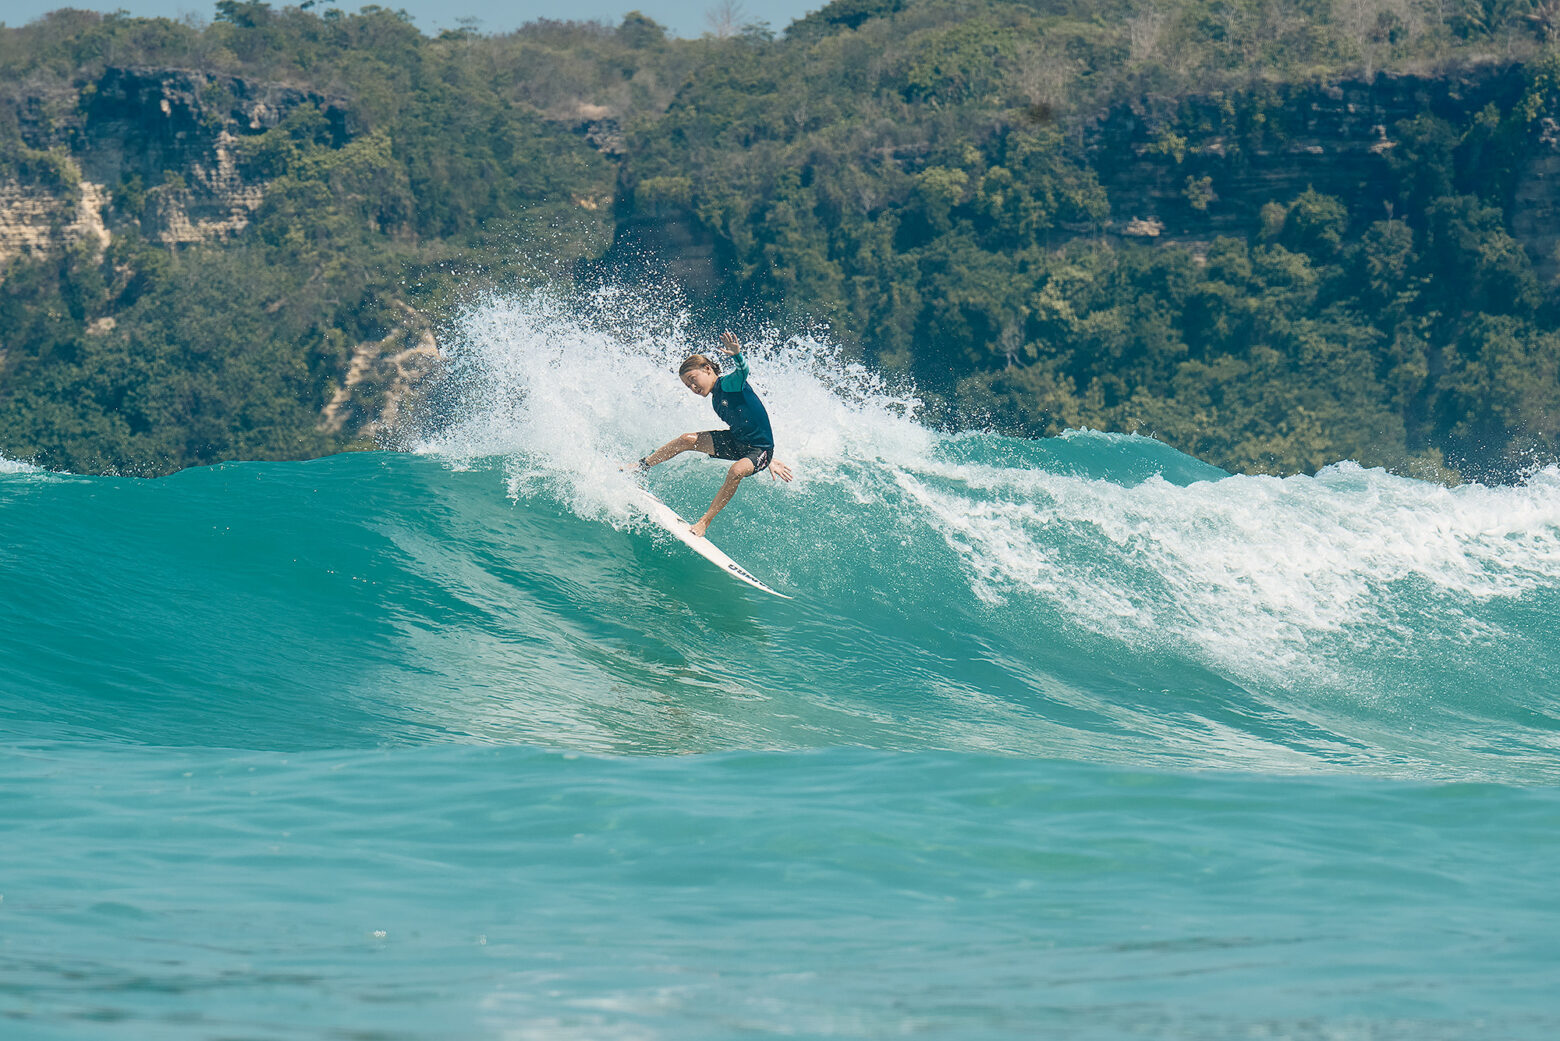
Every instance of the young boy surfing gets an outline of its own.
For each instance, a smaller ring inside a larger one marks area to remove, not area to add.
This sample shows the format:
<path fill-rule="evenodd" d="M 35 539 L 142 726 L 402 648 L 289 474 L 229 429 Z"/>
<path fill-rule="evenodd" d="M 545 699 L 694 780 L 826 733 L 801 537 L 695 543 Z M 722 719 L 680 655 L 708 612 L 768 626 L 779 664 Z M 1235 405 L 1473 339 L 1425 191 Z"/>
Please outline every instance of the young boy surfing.
<path fill-rule="evenodd" d="M 716 414 L 730 429 L 683 434 L 639 461 L 638 468 L 644 471 L 685 451 L 697 451 L 713 457 L 733 461 L 723 483 L 703 517 L 689 528 L 693 535 L 703 536 L 716 515 L 728 504 L 743 479 L 768 468 L 772 478 L 790 482 L 794 475 L 787 465 L 773 459 L 774 440 L 767 412 L 754 389 L 746 382 L 749 371 L 738 340 L 730 331 L 721 334 L 721 350 L 732 360 L 732 371 L 722 377 L 719 362 L 698 353 L 689 357 L 680 365 L 679 378 L 690 391 L 702 397 L 710 397 Z"/>

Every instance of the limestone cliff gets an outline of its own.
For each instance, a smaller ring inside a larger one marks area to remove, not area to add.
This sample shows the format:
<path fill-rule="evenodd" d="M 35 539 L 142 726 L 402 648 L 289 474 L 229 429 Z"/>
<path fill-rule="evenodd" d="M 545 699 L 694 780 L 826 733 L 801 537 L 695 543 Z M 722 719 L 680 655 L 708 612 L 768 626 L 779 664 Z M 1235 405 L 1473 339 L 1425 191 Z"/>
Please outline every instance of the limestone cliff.
<path fill-rule="evenodd" d="M 1528 71 L 1510 63 L 1478 65 L 1431 75 L 1388 74 L 1320 83 L 1258 83 L 1233 91 L 1134 99 L 1067 127 L 1068 140 L 1105 186 L 1111 211 L 1103 232 L 1116 238 L 1197 245 L 1224 234 L 1244 236 L 1259 227 L 1264 204 L 1289 201 L 1310 187 L 1346 201 L 1359 221 L 1390 215 L 1403 180 L 1393 171 L 1406 123 L 1428 113 L 1463 133 L 1486 111 L 1509 114 L 1527 89 Z M 14 257 L 83 247 L 101 254 L 118 234 L 132 232 L 171 249 L 233 237 L 244 229 L 266 197 L 267 184 L 243 163 L 242 140 L 276 126 L 304 104 L 318 108 L 338 148 L 355 135 L 346 100 L 293 86 L 183 68 L 108 66 L 85 82 L 34 88 L 15 84 L 0 102 L 0 136 L 15 135 L 0 154 L 0 280 Z M 621 265 L 658 270 L 695 298 L 720 298 L 732 281 L 734 244 L 700 221 L 690 205 L 692 183 L 683 171 L 642 181 L 632 144 L 610 107 L 577 101 L 547 117 L 585 138 L 619 175 L 617 197 L 596 187 L 571 196 L 574 206 L 615 216 L 615 242 L 600 269 Z M 333 385 L 334 392 L 318 416 L 318 430 L 339 438 L 377 437 L 393 425 L 406 395 L 433 366 L 438 350 L 426 320 L 400 304 L 403 319 L 386 337 L 383 326 L 353 336 L 365 342 L 329 355 L 332 369 L 311 386 Z M 1509 225 L 1547 281 L 1560 275 L 1560 126 L 1541 121 L 1520 141 L 1521 154 L 1498 188 Z M 89 314 L 84 324 L 94 334 L 115 328 L 113 314 Z M 1103 229 L 1092 226 L 1070 232 L 1094 239 Z M 1048 241 L 1062 246 L 1066 229 Z"/>
<path fill-rule="evenodd" d="M 19 138 L 12 150 L 33 158 L 29 169 L 7 175 L 0 166 L 0 286 L 9 262 L 19 256 L 46 256 L 84 243 L 101 257 L 116 234 L 135 229 L 145 239 L 173 248 L 229 238 L 243 230 L 265 197 L 266 185 L 241 171 L 237 146 L 241 138 L 274 127 L 299 105 L 314 104 L 324 113 L 339 143 L 348 137 L 344 102 L 283 84 L 262 83 L 186 69 L 111 67 L 68 97 L 56 90 L 23 99 L 15 111 Z M 321 412 L 320 429 L 326 433 L 373 438 L 394 425 L 401 400 L 438 357 L 427 322 L 397 301 L 406 318 L 384 341 L 358 345 L 334 396 Z M 89 334 L 114 330 L 114 315 L 90 315 Z"/>
<path fill-rule="evenodd" d="M 1465 128 L 1489 105 L 1506 112 L 1524 95 L 1525 71 L 1516 65 L 1481 65 L 1432 76 L 1380 74 L 1371 78 L 1316 84 L 1276 84 L 1237 94 L 1221 93 L 1175 98 L 1146 98 L 1110 111 L 1087 128 L 1091 162 L 1109 193 L 1113 217 L 1107 231 L 1123 237 L 1189 243 L 1206 242 L 1221 234 L 1244 236 L 1258 227 L 1261 206 L 1271 201 L 1288 202 L 1309 188 L 1347 201 L 1356 219 L 1377 220 L 1391 215 L 1394 203 L 1390 162 L 1403 124 L 1425 114 Z M 1559 274 L 1560 214 L 1555 195 L 1560 185 L 1560 133 L 1551 128 L 1530 142 L 1517 178 L 1503 201 L 1513 230 L 1546 282 Z"/>
<path fill-rule="evenodd" d="M 0 174 L 0 266 L 19 253 L 51 251 L 88 237 L 105 246 L 114 230 L 136 227 L 145 238 L 172 246 L 223 238 L 242 230 L 264 197 L 264 184 L 241 175 L 234 147 L 241 136 L 266 131 L 301 104 L 317 104 L 344 139 L 345 107 L 337 100 L 282 84 L 260 83 L 195 70 L 109 67 L 67 98 L 56 97 L 59 88 L 21 99 L 15 119 L 22 149 L 57 156 L 66 169 L 65 183 L 43 183 L 42 178 Z"/>
<path fill-rule="evenodd" d="M 1104 233 L 1118 239 L 1200 245 L 1220 235 L 1245 236 L 1258 228 L 1264 204 L 1290 201 L 1309 188 L 1347 201 L 1356 219 L 1371 221 L 1390 216 L 1394 205 L 1391 163 L 1401 124 L 1424 114 L 1436 117 L 1466 129 L 1488 105 L 1507 112 L 1522 96 L 1528 79 L 1522 65 L 1485 64 L 1423 76 L 1381 73 L 1372 77 L 1317 83 L 1264 83 L 1235 91 L 1172 97 L 1148 96 L 1109 109 L 1075 128 L 1087 159 L 1107 191 L 1111 213 Z M 640 206 L 632 191 L 620 191 L 616 238 L 610 259 L 633 267 L 643 257 L 694 294 L 717 291 L 723 282 L 722 242 L 687 209 L 658 200 Z M 1560 126 L 1549 126 L 1527 143 L 1519 173 L 1503 200 L 1512 230 L 1546 282 L 1560 276 Z M 1093 239 L 1100 228 L 1074 228 L 1076 234 Z"/>
<path fill-rule="evenodd" d="M 98 253 L 106 249 L 112 238 L 103 218 L 108 205 L 103 185 L 81 180 L 73 190 L 60 191 L 0 178 L 0 273 L 13 257 L 26 254 L 41 254 L 84 243 Z"/>
<path fill-rule="evenodd" d="M 321 413 L 319 427 L 325 433 L 378 443 L 395 432 L 406 399 L 439 363 L 440 353 L 428 318 L 398 299 L 394 302 L 402 318 L 388 335 L 379 340 L 361 343 L 354 348 L 346 375 Z"/>

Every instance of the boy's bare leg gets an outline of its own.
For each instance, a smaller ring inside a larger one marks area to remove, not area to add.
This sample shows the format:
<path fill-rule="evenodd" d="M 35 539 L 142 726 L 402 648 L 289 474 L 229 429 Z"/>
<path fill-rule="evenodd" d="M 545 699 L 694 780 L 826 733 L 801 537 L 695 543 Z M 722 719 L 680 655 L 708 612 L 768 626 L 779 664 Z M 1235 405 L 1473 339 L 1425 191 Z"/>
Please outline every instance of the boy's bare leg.
<path fill-rule="evenodd" d="M 698 451 L 708 455 L 713 454 L 714 448 L 712 438 L 709 432 L 684 434 L 672 440 L 645 458 L 643 462 L 649 466 L 655 466 L 685 451 Z"/>
<path fill-rule="evenodd" d="M 754 465 L 751 459 L 738 459 L 729 469 L 725 479 L 705 515 L 689 529 L 695 536 L 703 536 L 714 518 L 730 501 L 742 480 L 754 473 Z"/>

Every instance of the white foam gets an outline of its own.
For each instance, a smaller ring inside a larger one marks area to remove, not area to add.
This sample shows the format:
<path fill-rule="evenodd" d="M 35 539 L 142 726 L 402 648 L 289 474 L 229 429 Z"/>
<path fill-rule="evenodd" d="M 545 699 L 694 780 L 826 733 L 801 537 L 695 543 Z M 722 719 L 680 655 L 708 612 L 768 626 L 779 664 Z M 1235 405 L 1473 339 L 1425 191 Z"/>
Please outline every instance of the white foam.
<path fill-rule="evenodd" d="M 13 460 L 0 455 L 0 474 L 34 473 L 41 472 L 39 468 L 30 464 Z"/>
<path fill-rule="evenodd" d="M 966 559 L 977 595 L 996 604 L 1026 592 L 1054 602 L 1087 627 L 1141 648 L 1160 646 L 1193 654 L 1238 676 L 1273 679 L 1301 671 L 1334 678 L 1320 639 L 1344 633 L 1367 637 L 1380 648 L 1408 645 L 1426 632 L 1426 602 L 1437 604 L 1441 633 L 1451 621 L 1466 641 L 1489 645 L 1503 635 L 1476 607 L 1497 598 L 1516 600 L 1540 590 L 1560 590 L 1560 470 L 1542 470 L 1521 486 L 1449 488 L 1343 463 L 1311 477 L 1235 477 L 1181 487 L 1155 477 L 1134 486 L 1030 471 L 964 466 L 900 476 L 908 496 L 937 519 L 950 545 Z"/>
<path fill-rule="evenodd" d="M 716 354 L 714 337 L 696 335 L 684 313 L 608 288 L 582 304 L 542 292 L 520 297 L 490 297 L 459 315 L 446 351 L 458 399 L 453 423 L 412 443 L 412 450 L 439 455 L 459 466 L 490 457 L 504 458 L 512 496 L 549 493 L 584 517 L 617 521 L 627 517 L 628 496 L 616 478 L 619 466 L 649 453 L 678 434 L 722 426 L 707 403 L 680 384 L 676 369 L 692 353 Z M 800 485 L 834 475 L 840 462 L 865 456 L 908 462 L 924 453 L 934 437 L 914 422 L 915 398 L 891 393 L 882 378 L 857 363 L 845 361 L 836 347 L 809 336 L 783 339 L 773 334 L 745 342 L 754 384 L 761 391 L 775 428 L 778 456 L 797 469 Z"/>

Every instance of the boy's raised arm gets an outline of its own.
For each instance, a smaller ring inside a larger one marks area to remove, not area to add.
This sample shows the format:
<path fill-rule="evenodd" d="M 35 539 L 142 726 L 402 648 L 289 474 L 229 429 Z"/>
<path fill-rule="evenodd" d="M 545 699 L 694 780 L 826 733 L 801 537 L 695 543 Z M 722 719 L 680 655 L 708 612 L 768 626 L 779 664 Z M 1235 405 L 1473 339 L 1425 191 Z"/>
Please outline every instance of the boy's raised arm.
<path fill-rule="evenodd" d="M 722 376 L 720 380 L 721 388 L 727 392 L 735 392 L 742 389 L 750 370 L 741 352 L 741 345 L 736 336 L 728 331 L 722 334 L 721 347 L 732 361 L 732 371 Z"/>

